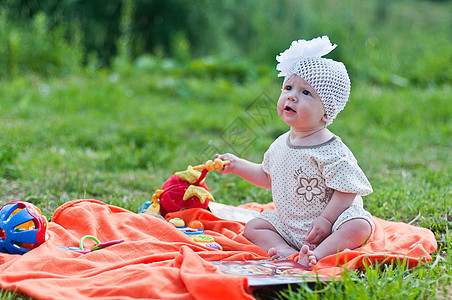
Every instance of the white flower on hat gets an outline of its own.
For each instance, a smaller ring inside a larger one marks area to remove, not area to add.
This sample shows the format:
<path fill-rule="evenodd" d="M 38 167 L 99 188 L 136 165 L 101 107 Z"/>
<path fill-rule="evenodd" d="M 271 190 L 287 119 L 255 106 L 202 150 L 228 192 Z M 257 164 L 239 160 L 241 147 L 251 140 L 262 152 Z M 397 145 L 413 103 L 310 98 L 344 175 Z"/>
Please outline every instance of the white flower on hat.
<path fill-rule="evenodd" d="M 276 59 L 279 63 L 276 68 L 276 69 L 281 72 L 277 75 L 280 77 L 286 76 L 289 74 L 292 67 L 298 60 L 305 58 L 319 58 L 327 54 L 336 48 L 337 44 L 331 44 L 328 36 L 321 36 L 308 41 L 301 39 L 297 41 L 293 41 L 290 47 L 286 50 L 276 57 Z"/>

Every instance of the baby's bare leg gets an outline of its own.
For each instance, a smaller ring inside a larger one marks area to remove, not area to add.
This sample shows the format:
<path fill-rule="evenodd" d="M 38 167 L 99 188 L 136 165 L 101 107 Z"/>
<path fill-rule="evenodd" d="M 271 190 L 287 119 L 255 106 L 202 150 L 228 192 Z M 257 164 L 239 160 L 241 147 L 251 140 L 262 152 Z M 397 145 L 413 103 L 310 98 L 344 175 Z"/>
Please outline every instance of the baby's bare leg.
<path fill-rule="evenodd" d="M 268 222 L 262 219 L 256 218 L 247 223 L 245 227 L 244 236 L 253 243 L 267 251 L 272 259 L 286 257 L 298 252 L 298 251 L 289 246 L 272 225 Z"/>
<path fill-rule="evenodd" d="M 334 232 L 324 240 L 312 251 L 300 251 L 299 263 L 307 267 L 311 267 L 317 263 L 317 261 L 329 255 L 337 253 L 345 249 L 354 249 L 359 247 L 367 240 L 371 233 L 371 226 L 365 219 L 353 219 L 344 223 Z M 315 260 L 312 259 L 311 255 L 315 255 Z"/>

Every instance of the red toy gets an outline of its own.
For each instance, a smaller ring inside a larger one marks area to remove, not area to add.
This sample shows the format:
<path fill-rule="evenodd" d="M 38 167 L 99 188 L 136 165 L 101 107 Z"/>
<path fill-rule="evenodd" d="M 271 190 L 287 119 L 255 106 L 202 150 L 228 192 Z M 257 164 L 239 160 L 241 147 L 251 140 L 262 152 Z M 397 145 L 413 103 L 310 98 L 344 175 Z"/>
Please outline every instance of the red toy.
<path fill-rule="evenodd" d="M 168 213 L 190 208 L 202 208 L 207 209 L 210 201 L 215 201 L 205 182 L 205 178 L 208 172 L 220 168 L 221 168 L 230 161 L 223 161 L 216 158 L 214 162 L 210 160 L 204 164 L 194 167 L 189 166 L 187 171 L 177 172 L 168 179 L 164 184 L 161 189 L 156 191 L 152 198 L 152 202 L 147 202 L 140 208 L 140 212 L 156 214 L 160 213 L 163 217 Z M 197 170 L 203 170 L 200 172 Z"/>
<path fill-rule="evenodd" d="M 184 178 L 179 177 L 177 173 L 169 178 L 160 189 L 164 191 L 160 193 L 160 212 L 163 216 L 167 213 L 189 208 L 202 208 L 207 209 L 209 202 L 214 200 L 204 180 L 208 170 L 204 170 L 194 182 L 188 181 L 186 177 Z M 191 191 L 187 190 L 191 188 Z"/>

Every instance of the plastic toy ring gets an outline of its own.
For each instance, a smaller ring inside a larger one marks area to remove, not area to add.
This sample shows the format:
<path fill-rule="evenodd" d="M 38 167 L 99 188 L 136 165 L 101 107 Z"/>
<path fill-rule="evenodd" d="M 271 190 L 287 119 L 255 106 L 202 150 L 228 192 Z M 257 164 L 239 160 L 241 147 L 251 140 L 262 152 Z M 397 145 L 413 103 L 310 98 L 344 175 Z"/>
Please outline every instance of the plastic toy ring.
<path fill-rule="evenodd" d="M 205 228 L 204 224 L 201 221 L 197 220 L 191 220 L 193 221 L 189 222 L 188 227 L 195 229 L 199 229 L 199 228 L 204 230 Z"/>
<path fill-rule="evenodd" d="M 89 235 L 84 235 L 86 236 L 82 237 L 79 243 L 79 247 L 81 251 L 85 251 L 83 247 L 83 245 L 84 241 L 88 238 L 93 240 L 98 244 L 100 244 L 100 242 L 96 237 Z"/>
<path fill-rule="evenodd" d="M 185 223 L 183 219 L 179 218 L 173 218 L 168 221 L 178 228 L 180 227 L 184 227 L 185 225 Z"/>
<path fill-rule="evenodd" d="M 207 243 L 211 243 L 214 242 L 214 241 L 213 237 L 212 237 L 208 235 L 197 235 L 199 236 L 195 236 L 194 239 L 195 242 Z"/>
<path fill-rule="evenodd" d="M 194 229 L 186 226 L 184 227 L 177 227 L 177 229 L 178 229 L 184 233 L 188 235 L 199 235 L 204 233 L 204 230 L 200 228 L 196 229 Z"/>

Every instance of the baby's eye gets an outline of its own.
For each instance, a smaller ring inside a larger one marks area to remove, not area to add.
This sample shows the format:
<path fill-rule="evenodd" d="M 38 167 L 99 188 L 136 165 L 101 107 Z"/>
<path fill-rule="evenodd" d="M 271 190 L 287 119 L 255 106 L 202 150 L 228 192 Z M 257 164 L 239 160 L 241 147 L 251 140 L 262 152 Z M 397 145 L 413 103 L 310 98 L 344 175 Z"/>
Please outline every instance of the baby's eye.
<path fill-rule="evenodd" d="M 308 90 L 304 90 L 301 92 L 305 95 L 311 95 L 311 94 Z"/>
<path fill-rule="evenodd" d="M 288 90 L 292 90 L 292 86 L 288 85 L 284 87 L 286 88 L 284 89 Z"/>

